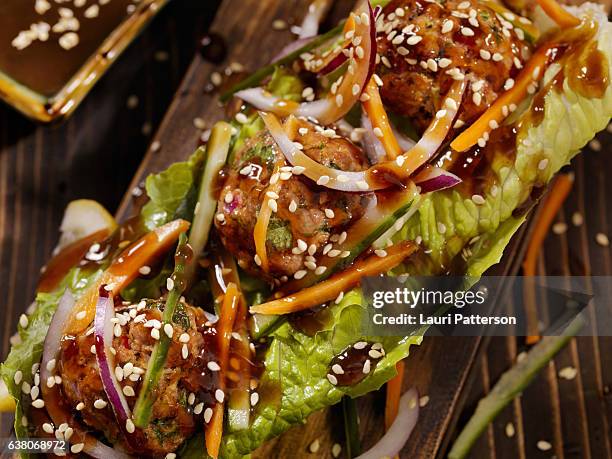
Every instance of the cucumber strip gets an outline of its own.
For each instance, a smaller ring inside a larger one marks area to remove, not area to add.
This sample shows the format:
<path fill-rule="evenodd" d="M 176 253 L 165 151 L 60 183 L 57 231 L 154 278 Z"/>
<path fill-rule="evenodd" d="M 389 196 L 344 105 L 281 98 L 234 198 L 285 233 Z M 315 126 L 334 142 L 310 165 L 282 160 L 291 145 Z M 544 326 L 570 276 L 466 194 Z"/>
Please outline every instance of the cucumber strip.
<path fill-rule="evenodd" d="M 213 193 L 212 185 L 222 167 L 226 164 L 231 138 L 231 125 L 225 122 L 217 122 L 212 129 L 210 138 L 207 144 L 204 169 L 202 175 L 196 207 L 191 228 L 189 234 L 189 242 L 192 248 L 194 255 L 185 268 L 185 277 L 187 285 L 191 284 L 199 257 L 207 243 L 217 205 L 217 200 Z"/>
<path fill-rule="evenodd" d="M 174 282 L 174 287 L 168 293 L 162 318 L 162 333 L 160 333 L 160 338 L 154 347 L 151 355 L 146 373 L 143 379 L 143 384 L 133 411 L 134 424 L 138 427 L 144 428 L 148 425 L 156 395 L 156 388 L 165 365 L 170 344 L 172 340 L 163 331 L 164 324 L 172 324 L 172 320 L 175 310 L 183 291 L 185 284 L 183 281 L 186 263 L 189 257 L 188 253 L 190 253 L 186 243 L 187 239 L 186 234 L 182 233 L 179 238 L 179 241 L 175 256 L 175 266 L 174 271 L 171 277 Z"/>
<path fill-rule="evenodd" d="M 228 101 L 236 92 L 248 88 L 258 86 L 264 78 L 272 74 L 277 66 L 289 64 L 298 58 L 302 54 L 311 50 L 319 46 L 335 36 L 341 33 L 343 29 L 345 21 L 341 21 L 337 26 L 325 33 L 313 38 L 314 39 L 303 46 L 285 56 L 266 66 L 261 68 L 236 85 L 227 92 L 221 95 L 220 101 L 224 103 Z"/>
<path fill-rule="evenodd" d="M 584 320 L 578 315 L 560 336 L 546 336 L 528 352 L 526 358 L 515 365 L 502 375 L 489 394 L 480 400 L 474 413 L 455 441 L 448 455 L 449 459 L 460 459 L 466 457 L 475 442 L 486 428 L 503 408 L 525 389 L 543 367 L 580 331 L 584 324 Z"/>
<path fill-rule="evenodd" d="M 345 395 L 342 399 L 342 409 L 343 413 L 346 448 L 346 453 L 348 458 L 352 458 L 361 454 L 361 445 L 359 435 L 359 416 L 355 400 Z"/>

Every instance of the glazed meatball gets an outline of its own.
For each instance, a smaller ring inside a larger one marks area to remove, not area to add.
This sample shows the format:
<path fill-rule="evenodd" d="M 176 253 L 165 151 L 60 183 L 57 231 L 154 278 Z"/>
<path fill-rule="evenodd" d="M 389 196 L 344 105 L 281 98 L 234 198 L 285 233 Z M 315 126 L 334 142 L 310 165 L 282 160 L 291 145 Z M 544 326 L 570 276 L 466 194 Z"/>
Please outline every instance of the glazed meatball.
<path fill-rule="evenodd" d="M 202 428 L 202 409 L 194 414 L 194 406 L 201 402 L 208 406 L 214 404 L 214 391 L 218 384 L 216 374 L 205 370 L 207 363 L 214 358 L 214 328 L 205 327 L 206 319 L 202 310 L 181 304 L 175 316 L 174 332 L 167 358 L 167 364 L 157 385 L 149 426 L 127 435 L 118 424 L 104 390 L 96 360 L 93 333 L 84 332 L 76 336 L 64 337 L 59 361 L 62 378 L 62 389 L 67 405 L 75 409 L 76 416 L 86 425 L 102 433 L 113 444 L 118 443 L 128 451 L 137 453 L 139 457 L 162 457 L 175 450 L 198 429 Z M 125 305 L 117 310 L 117 325 L 122 333 L 113 338 L 115 373 L 130 408 L 134 408 L 149 359 L 156 341 L 152 334 L 165 332 L 156 328 L 162 318 L 159 308 L 164 302 L 144 301 L 137 305 Z M 178 340 L 183 333 L 190 337 L 186 344 Z"/>
<path fill-rule="evenodd" d="M 377 72 L 382 80 L 381 97 L 393 113 L 409 117 L 421 132 L 427 127 L 435 114 L 441 107 L 443 98 L 454 80 L 467 78 L 470 84 L 460 114 L 461 122 L 471 122 L 486 110 L 499 94 L 513 85 L 513 79 L 522 67 L 530 52 L 521 30 L 516 30 L 509 21 L 477 0 L 448 0 L 444 2 L 420 0 L 393 0 L 384 9 L 377 21 L 377 45 L 379 57 Z"/>
<path fill-rule="evenodd" d="M 278 192 L 277 209 L 272 215 L 267 232 L 266 250 L 269 261 L 269 275 L 262 273 L 255 261 L 254 229 L 263 200 L 268 198 L 266 194 L 277 162 L 283 161 L 284 157 L 267 131 L 262 131 L 246 142 L 236 155 L 227 171 L 220 195 L 215 223 L 223 244 L 236 258 L 242 268 L 265 277 L 269 280 L 283 281 L 300 271 L 312 268 L 312 257 L 321 252 L 334 234 L 340 234 L 363 215 L 366 194 L 340 192 L 320 186 L 304 176 L 292 173 L 292 167 L 287 164 L 280 169 L 281 173 L 274 180 L 279 180 L 280 188 Z M 324 129 L 304 121 L 299 121 L 295 141 L 303 145 L 303 152 L 316 161 L 326 166 L 347 171 L 361 171 L 369 167 L 364 152 L 348 140 L 338 135 L 331 129 Z"/>

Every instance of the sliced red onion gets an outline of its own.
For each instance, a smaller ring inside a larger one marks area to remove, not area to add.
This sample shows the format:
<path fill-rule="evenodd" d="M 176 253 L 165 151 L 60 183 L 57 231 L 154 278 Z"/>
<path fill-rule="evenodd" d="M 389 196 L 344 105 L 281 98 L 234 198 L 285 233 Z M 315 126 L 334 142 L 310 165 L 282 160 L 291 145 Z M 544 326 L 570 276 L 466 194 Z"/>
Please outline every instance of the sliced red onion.
<path fill-rule="evenodd" d="M 361 121 L 361 125 L 364 130 L 361 142 L 371 164 L 377 164 L 384 160 L 387 154 L 383 145 L 373 132 L 373 127 L 369 118 L 366 113 L 362 111 Z"/>
<path fill-rule="evenodd" d="M 417 422 L 419 414 L 419 405 L 418 392 L 413 387 L 401 397 L 399 403 L 398 413 L 394 421 L 384 436 L 371 449 L 356 457 L 356 459 L 370 459 L 391 458 L 396 456 L 401 450 L 406 443 Z"/>
<path fill-rule="evenodd" d="M 41 380 L 46 382 L 51 372 L 46 368 L 50 360 L 56 359 L 60 349 L 63 332 L 63 328 L 75 304 L 75 300 L 69 289 L 66 289 L 59 302 L 51 321 L 45 338 L 43 352 L 40 369 L 41 376 Z"/>
<path fill-rule="evenodd" d="M 300 27 L 299 39 L 309 38 L 315 36 L 318 32 L 320 24 L 330 7 L 332 2 L 329 0 L 313 0 L 313 2 L 309 5 L 307 14 L 306 14 Z"/>
<path fill-rule="evenodd" d="M 312 41 L 314 37 L 309 37 L 311 38 L 298 39 L 290 43 L 283 47 L 279 53 L 274 56 L 270 63 L 274 63 L 306 45 L 308 43 Z"/>
<path fill-rule="evenodd" d="M 133 457 L 128 454 L 116 448 L 110 447 L 97 440 L 92 441 L 88 438 L 85 442 L 85 445 L 83 450 L 87 455 L 97 459 L 130 459 Z M 92 439 L 94 437 L 89 437 Z"/>
<path fill-rule="evenodd" d="M 252 88 L 237 92 L 236 96 L 258 109 L 284 116 L 292 113 L 298 116 L 315 119 L 325 126 L 341 118 L 349 111 L 358 100 L 362 91 L 372 74 L 375 66 L 375 22 L 373 18 L 373 13 L 368 0 L 360 0 L 352 14 L 355 18 L 355 36 L 361 39 L 360 44 L 354 48 L 354 56 L 349 63 L 348 68 L 335 94 L 330 94 L 322 99 L 295 105 L 277 97 L 268 94 L 261 88 Z"/>
<path fill-rule="evenodd" d="M 114 324 L 110 321 L 114 316 L 114 304 L 111 298 L 99 296 L 96 306 L 96 313 L 94 323 L 94 334 L 95 340 L 96 358 L 101 378 L 105 392 L 114 412 L 116 418 L 121 428 L 125 430 L 126 422 L 131 416 L 131 412 L 114 372 L 114 359 L 113 354 L 109 351 L 112 344 Z"/>
<path fill-rule="evenodd" d="M 56 359 L 59 352 L 63 335 L 63 328 L 68 319 L 75 304 L 75 300 L 69 289 L 66 289 L 59 302 L 50 324 L 45 338 L 42 358 L 40 368 L 41 381 L 45 383 L 41 385 L 44 399 L 46 391 L 53 390 L 47 387 L 46 382 L 52 373 L 48 368 L 48 364 L 51 360 Z M 93 437 L 85 434 L 85 445 L 83 451 L 90 456 L 99 459 L 129 459 L 132 457 L 124 452 L 117 450 L 102 443 Z"/>
<path fill-rule="evenodd" d="M 415 177 L 415 182 L 420 188 L 422 193 L 427 193 L 450 188 L 462 182 L 460 178 L 454 174 L 438 167 L 428 167 Z"/>

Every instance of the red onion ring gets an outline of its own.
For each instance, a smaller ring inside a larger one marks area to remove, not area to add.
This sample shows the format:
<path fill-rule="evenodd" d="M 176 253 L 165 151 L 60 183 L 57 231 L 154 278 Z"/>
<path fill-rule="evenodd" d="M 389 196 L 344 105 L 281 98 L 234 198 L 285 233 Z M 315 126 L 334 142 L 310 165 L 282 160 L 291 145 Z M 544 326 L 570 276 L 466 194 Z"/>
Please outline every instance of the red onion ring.
<path fill-rule="evenodd" d="M 69 289 L 66 289 L 51 320 L 44 342 L 43 354 L 40 367 L 41 385 L 44 399 L 48 389 L 46 383 L 51 374 L 47 367 L 48 362 L 56 358 L 59 352 L 63 335 L 63 328 L 70 315 L 75 303 L 75 300 Z M 83 451 L 90 456 L 99 459 L 130 459 L 132 456 L 108 446 L 85 433 L 84 447 Z"/>
<path fill-rule="evenodd" d="M 278 114 L 280 116 L 286 116 L 291 113 L 301 117 L 317 119 L 323 125 L 330 124 L 344 116 L 358 100 L 375 67 L 375 23 L 372 10 L 368 0 L 360 0 L 352 14 L 355 18 L 355 37 L 361 37 L 360 45 L 355 48 L 354 57 L 352 58 L 347 71 L 335 94 L 330 94 L 324 98 L 310 102 L 304 102 L 294 106 L 279 98 L 266 93 L 262 88 L 252 88 L 237 92 L 235 95 L 258 109 Z"/>
<path fill-rule="evenodd" d="M 398 413 L 392 424 L 384 436 L 369 450 L 354 459 L 379 459 L 385 457 L 391 458 L 396 456 L 401 450 L 409 438 L 417 422 L 419 414 L 419 403 L 418 392 L 413 387 L 400 398 Z"/>
<path fill-rule="evenodd" d="M 300 28 L 299 39 L 310 38 L 317 35 L 321 21 L 331 6 L 332 2 L 329 0 L 315 0 L 308 6 L 308 11 L 301 24 Z"/>
<path fill-rule="evenodd" d="M 441 190 L 453 187 L 462 182 L 460 178 L 454 174 L 438 167 L 428 167 L 417 175 L 414 182 L 420 187 L 422 193 L 427 193 Z"/>
<path fill-rule="evenodd" d="M 110 350 L 112 344 L 113 334 L 113 324 L 111 320 L 114 316 L 114 304 L 111 298 L 99 296 L 96 306 L 96 313 L 94 323 L 94 334 L 95 340 L 96 358 L 100 374 L 104 389 L 121 429 L 125 430 L 126 422 L 131 416 L 131 412 L 123 393 L 114 373 L 114 359 Z"/>

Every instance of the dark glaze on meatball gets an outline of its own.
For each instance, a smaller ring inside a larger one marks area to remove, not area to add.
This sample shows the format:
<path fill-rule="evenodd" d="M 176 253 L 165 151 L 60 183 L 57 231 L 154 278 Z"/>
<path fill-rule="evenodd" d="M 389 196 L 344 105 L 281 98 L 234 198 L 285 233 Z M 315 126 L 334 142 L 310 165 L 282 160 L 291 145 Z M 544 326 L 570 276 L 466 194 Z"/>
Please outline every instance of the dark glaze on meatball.
<path fill-rule="evenodd" d="M 513 85 L 513 79 L 519 71 L 530 52 L 522 33 L 503 17 L 476 0 L 393 0 L 384 9 L 377 21 L 377 45 L 379 57 L 377 72 L 382 80 L 381 96 L 391 112 L 409 117 L 421 132 L 426 128 L 437 111 L 442 108 L 443 97 L 452 85 L 453 80 L 467 78 L 470 83 L 460 114 L 460 121 L 471 122 L 486 110 L 499 94 Z"/>
<path fill-rule="evenodd" d="M 292 166 L 286 165 L 281 170 L 277 203 L 277 211 L 272 214 L 267 233 L 267 254 L 269 261 L 269 275 L 265 278 L 283 281 L 301 271 L 313 268 L 313 257 L 320 253 L 333 235 L 338 235 L 363 215 L 366 195 L 336 191 L 320 186 L 304 176 L 292 174 Z M 260 208 L 263 201 L 277 161 L 284 157 L 267 131 L 262 131 L 245 143 L 233 160 L 220 193 L 215 224 L 225 247 L 236 257 L 241 267 L 252 272 L 262 274 L 254 260 L 255 253 L 254 230 Z M 365 170 L 368 166 L 364 152 L 346 139 L 337 135 L 332 129 L 324 129 L 299 119 L 295 141 L 303 145 L 303 151 L 310 157 L 323 165 L 347 171 Z"/>
<path fill-rule="evenodd" d="M 162 457 L 175 450 L 198 429 L 202 428 L 202 411 L 214 403 L 214 391 L 218 387 L 217 374 L 206 370 L 207 363 L 215 358 L 214 329 L 206 326 L 206 319 L 201 309 L 181 305 L 175 318 L 181 325 L 174 324 L 173 336 L 167 358 L 167 363 L 157 387 L 149 426 L 144 429 L 138 429 L 127 438 L 117 422 L 104 391 L 93 349 L 94 336 L 91 332 L 63 338 L 60 361 L 62 380 L 62 390 L 68 406 L 72 407 L 84 424 L 102 433 L 113 444 L 118 442 L 128 451 L 135 453 L 140 457 Z M 122 335 L 113 337 L 113 348 L 115 352 L 115 373 L 129 406 L 133 410 L 141 385 L 142 379 L 156 339 L 152 337 L 153 321 L 161 321 L 161 313 L 157 306 L 162 303 L 152 301 L 138 305 L 125 306 L 116 312 Z M 94 405 L 101 400 L 107 404 L 99 409 Z M 185 343 L 180 341 L 183 334 L 188 334 L 189 340 Z M 196 406 L 203 402 L 203 407 L 194 411 Z M 183 351 L 185 345 L 188 352 Z"/>

